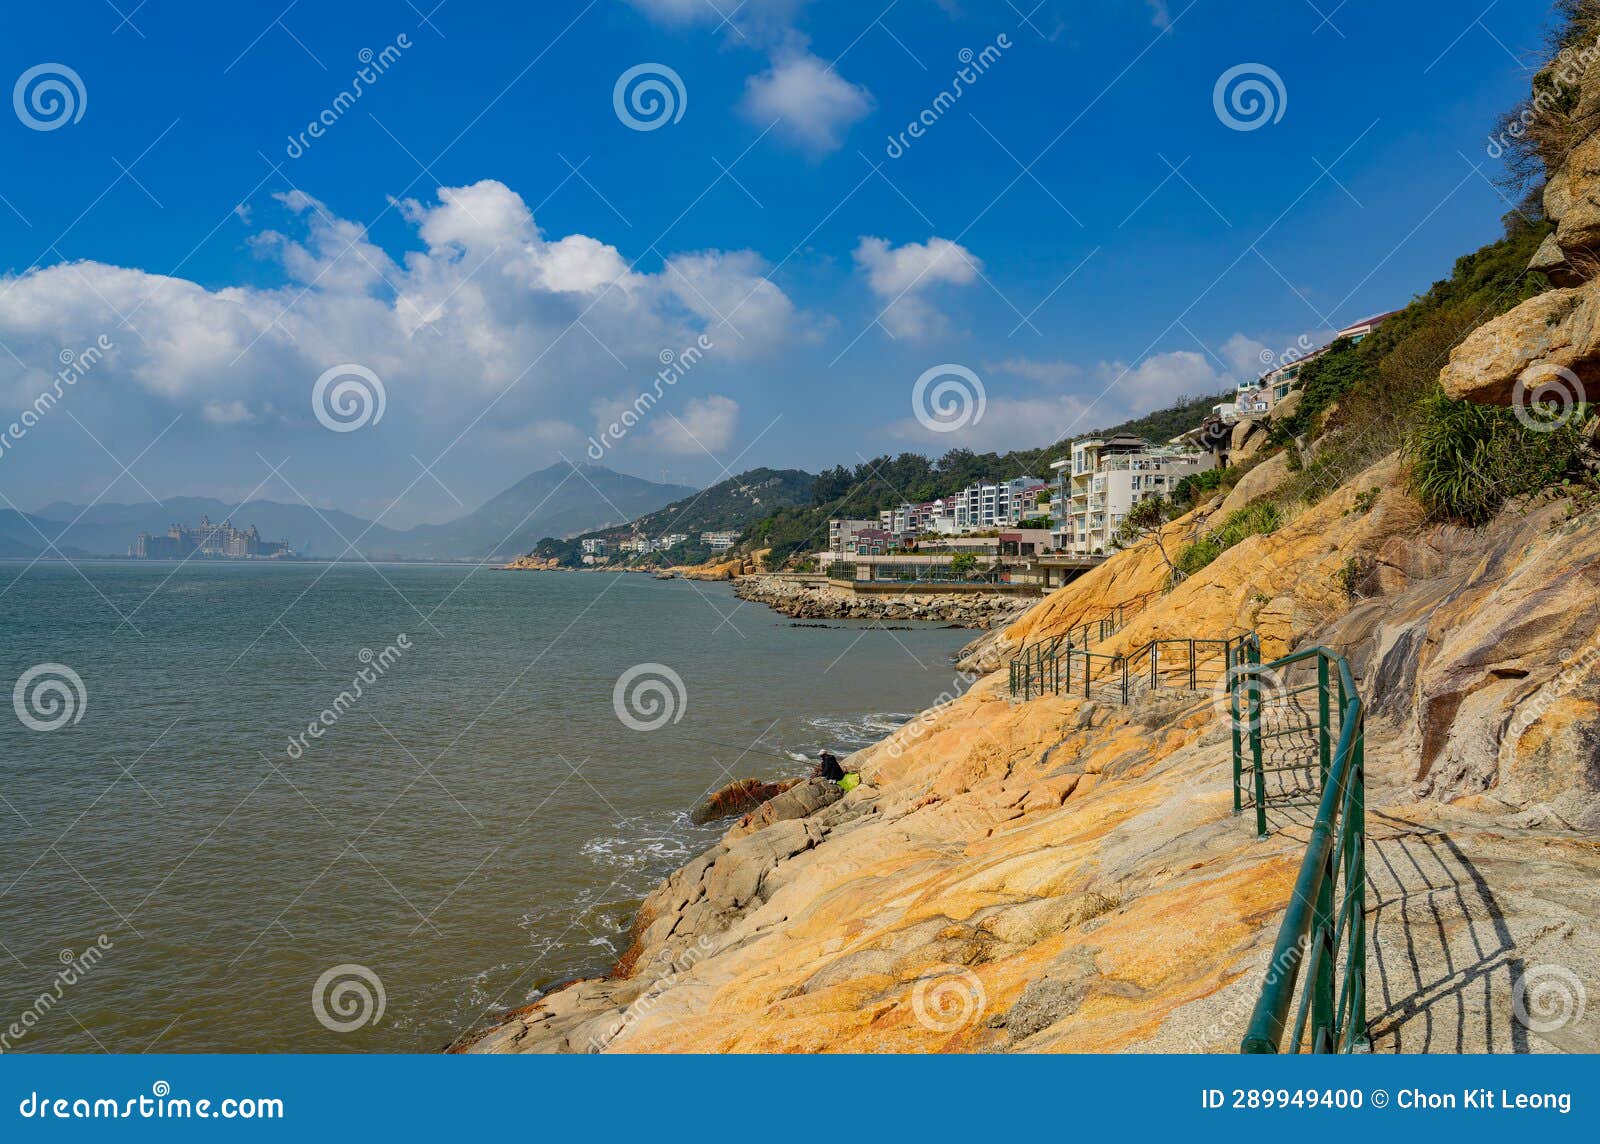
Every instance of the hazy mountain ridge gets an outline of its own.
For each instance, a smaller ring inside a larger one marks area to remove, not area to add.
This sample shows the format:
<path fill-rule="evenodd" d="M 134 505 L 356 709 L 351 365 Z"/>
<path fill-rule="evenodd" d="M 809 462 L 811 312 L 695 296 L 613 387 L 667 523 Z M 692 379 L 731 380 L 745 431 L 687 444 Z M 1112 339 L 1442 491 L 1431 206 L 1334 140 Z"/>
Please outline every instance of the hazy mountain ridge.
<path fill-rule="evenodd" d="M 48 547 L 46 537 L 69 556 L 124 556 L 140 532 L 164 534 L 173 522 L 194 526 L 204 514 L 217 523 L 230 518 L 238 528 L 256 527 L 265 540 L 287 540 L 297 555 L 333 559 L 482 559 L 525 552 L 540 536 L 566 536 L 618 522 L 620 517 L 648 513 L 695 491 L 685 486 L 660 484 L 593 465 L 559 462 L 531 474 L 455 521 L 396 529 L 338 510 L 261 499 L 235 505 L 208 497 L 172 497 L 159 503 L 79 505 L 54 501 L 36 513 L 0 512 L 0 556 L 33 557 Z"/>

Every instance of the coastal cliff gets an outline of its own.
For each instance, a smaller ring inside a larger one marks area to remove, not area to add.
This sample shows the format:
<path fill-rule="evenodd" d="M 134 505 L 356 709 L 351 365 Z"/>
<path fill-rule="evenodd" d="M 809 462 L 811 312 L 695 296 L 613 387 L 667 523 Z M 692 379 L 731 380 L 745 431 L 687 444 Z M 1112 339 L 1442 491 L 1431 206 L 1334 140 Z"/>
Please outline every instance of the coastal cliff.
<path fill-rule="evenodd" d="M 609 977 L 572 982 L 464 1042 L 467 1051 L 1231 1051 L 1237 1047 L 1306 843 L 1305 819 L 1285 823 L 1262 841 L 1231 808 L 1229 719 L 1207 691 L 1151 694 L 1126 707 L 1062 695 L 1014 703 L 1000 672 L 846 761 L 863 784 L 847 794 L 819 781 L 783 793 L 666 881 L 641 905 L 632 946 Z M 1428 523 L 1402 487 L 1392 455 L 1268 534 L 1246 538 L 1168 591 L 1168 564 L 1154 543 L 1131 548 L 1047 599 L 995 638 L 1001 650 L 1062 632 L 1121 603 L 1134 612 L 1104 650 L 1128 649 L 1155 635 L 1212 638 L 1257 630 L 1269 656 L 1290 645 L 1329 644 L 1348 655 L 1370 708 L 1367 736 L 1372 1030 L 1379 1051 L 1595 1051 L 1596 1022 L 1528 1025 L 1510 1019 L 1524 975 L 1542 966 L 1593 982 L 1600 967 L 1600 629 L 1600 512 L 1564 497 L 1515 503 L 1480 531 Z M 1169 547 L 1193 535 L 1222 509 L 1220 497 L 1166 526 Z"/>

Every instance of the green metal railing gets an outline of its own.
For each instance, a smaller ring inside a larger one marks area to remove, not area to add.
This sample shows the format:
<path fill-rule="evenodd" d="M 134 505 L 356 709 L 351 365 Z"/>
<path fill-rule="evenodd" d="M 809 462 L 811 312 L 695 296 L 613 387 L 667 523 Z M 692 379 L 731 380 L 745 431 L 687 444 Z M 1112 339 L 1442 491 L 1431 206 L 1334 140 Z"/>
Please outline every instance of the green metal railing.
<path fill-rule="evenodd" d="M 1026 646 L 1010 662 L 1010 692 L 1013 697 L 1027 699 L 1050 694 L 1059 694 L 1062 689 L 1062 659 L 1071 649 L 1085 649 L 1114 635 L 1126 623 L 1127 605 L 1119 605 L 1101 618 L 1081 624 L 1060 635 L 1048 638 Z"/>
<path fill-rule="evenodd" d="M 1230 652 L 1230 705 L 1233 713 L 1234 809 L 1239 814 L 1247 796 L 1254 806 L 1258 836 L 1266 837 L 1268 807 L 1294 805 L 1302 790 L 1268 792 L 1268 774 L 1313 776 L 1319 796 L 1306 804 L 1317 807 L 1309 842 L 1273 952 L 1271 965 L 1240 1049 L 1247 1053 L 1359 1051 L 1367 1048 L 1366 997 L 1364 710 L 1345 657 L 1324 647 L 1308 648 L 1263 665 L 1254 635 L 1235 642 Z M 1270 743 L 1292 742 L 1274 757 Z M 1315 696 L 1315 717 L 1306 709 L 1307 696 Z M 1288 715 L 1274 722 L 1271 711 Z M 1314 673 L 1311 683 L 1297 681 Z"/>

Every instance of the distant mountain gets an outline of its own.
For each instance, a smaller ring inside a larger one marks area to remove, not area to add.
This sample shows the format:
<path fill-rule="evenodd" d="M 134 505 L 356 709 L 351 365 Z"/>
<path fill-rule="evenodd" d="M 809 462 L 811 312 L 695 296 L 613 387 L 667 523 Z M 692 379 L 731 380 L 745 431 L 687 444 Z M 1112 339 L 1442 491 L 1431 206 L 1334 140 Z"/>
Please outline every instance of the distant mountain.
<path fill-rule="evenodd" d="M 687 486 L 660 484 L 616 472 L 598 465 L 562 462 L 529 475 L 466 516 L 446 524 L 417 526 L 404 535 L 411 551 L 422 556 L 468 555 L 474 557 L 508 557 L 528 552 L 541 537 L 568 536 L 628 521 L 695 492 Z"/>
<path fill-rule="evenodd" d="M 565 539 L 544 538 L 534 554 L 576 564 L 581 553 L 581 540 L 599 537 L 613 542 L 637 534 L 653 539 L 672 533 L 686 533 L 689 539 L 666 555 L 670 562 L 691 562 L 705 559 L 711 553 L 698 540 L 703 531 L 741 531 L 779 510 L 809 503 L 815 478 L 803 470 L 758 468 L 740 474 L 636 518 L 627 524 L 598 529 Z"/>
<path fill-rule="evenodd" d="M 256 526 L 265 540 L 287 540 L 297 555 L 333 559 L 476 559 L 515 555 L 530 549 L 540 536 L 569 535 L 618 523 L 694 492 L 685 486 L 654 483 L 594 465 L 561 462 L 527 476 L 471 513 L 451 522 L 393 529 L 341 511 L 263 500 L 234 505 L 208 497 L 174 497 L 159 503 L 78 505 L 57 501 L 28 516 L 48 538 L 56 538 L 67 555 L 125 555 L 139 533 L 164 534 L 173 522 L 194 525 L 204 514 L 216 523 L 230 518 L 237 527 Z M 10 510 L 0 513 L 0 556 L 34 556 L 45 545 L 25 519 Z"/>

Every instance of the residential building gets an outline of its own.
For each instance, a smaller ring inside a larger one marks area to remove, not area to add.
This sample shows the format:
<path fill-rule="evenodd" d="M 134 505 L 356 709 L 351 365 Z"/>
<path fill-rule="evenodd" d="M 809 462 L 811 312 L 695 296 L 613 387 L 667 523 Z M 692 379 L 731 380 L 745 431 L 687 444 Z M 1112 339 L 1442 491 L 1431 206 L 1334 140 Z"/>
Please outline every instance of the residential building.
<path fill-rule="evenodd" d="M 700 534 L 700 542 L 708 547 L 714 552 L 724 552 L 731 548 L 737 543 L 740 533 L 733 531 L 707 531 Z"/>
<path fill-rule="evenodd" d="M 604 556 L 607 551 L 607 543 L 604 538 L 585 538 L 580 541 L 582 554 L 590 556 Z"/>
<path fill-rule="evenodd" d="M 1391 311 L 1363 319 L 1338 331 L 1328 344 L 1297 357 L 1264 373 L 1254 380 L 1240 383 L 1240 414 L 1245 417 L 1264 414 L 1298 387 L 1304 367 L 1324 355 L 1335 341 L 1346 340 L 1353 344 L 1359 343 L 1384 321 L 1400 311 Z"/>
<path fill-rule="evenodd" d="M 837 558 L 842 557 L 850 548 L 853 537 L 859 531 L 880 528 L 880 521 L 876 520 L 841 518 L 829 519 L 828 550 Z"/>
<path fill-rule="evenodd" d="M 1156 445 L 1137 436 L 1121 436 L 1106 438 L 1087 438 L 1074 442 L 1070 456 L 1051 463 L 1057 474 L 1053 506 L 1055 547 L 1080 556 L 1110 551 L 1124 519 L 1135 503 L 1152 497 L 1167 496 L 1183 477 L 1213 467 L 1215 460 L 1211 454 L 1171 445 Z"/>
<path fill-rule="evenodd" d="M 1037 515 L 1036 502 L 1044 483 L 1037 477 L 1024 476 L 1001 482 L 980 482 L 954 495 L 954 525 L 957 532 L 996 528 Z"/>

